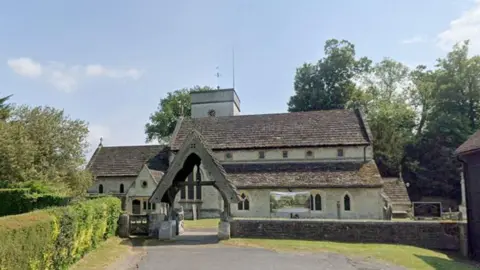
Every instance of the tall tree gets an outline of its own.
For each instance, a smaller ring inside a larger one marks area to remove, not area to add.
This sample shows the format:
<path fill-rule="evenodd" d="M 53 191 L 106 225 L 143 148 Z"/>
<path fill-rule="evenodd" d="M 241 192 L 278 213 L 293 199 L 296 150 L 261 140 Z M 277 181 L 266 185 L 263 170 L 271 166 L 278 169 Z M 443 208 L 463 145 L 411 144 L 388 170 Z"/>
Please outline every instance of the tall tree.
<path fill-rule="evenodd" d="M 468 41 L 454 46 L 452 51 L 448 53 L 446 57 L 438 60 L 435 76 L 434 85 L 431 90 L 432 100 L 428 102 L 430 107 L 425 119 L 425 124 L 418 140 L 413 143 L 406 148 L 406 177 L 422 195 L 446 196 L 460 201 L 460 165 L 456 159 L 454 153 L 455 149 L 469 137 L 479 127 L 480 99 L 480 67 L 479 56 L 469 57 L 468 53 L 469 45 Z M 427 83 L 431 83 L 432 79 L 427 79 Z"/>
<path fill-rule="evenodd" d="M 4 121 L 9 117 L 12 107 L 11 105 L 6 102 L 11 98 L 12 95 L 11 95 L 4 97 L 0 98 L 0 121 Z"/>
<path fill-rule="evenodd" d="M 145 132 L 147 136 L 146 142 L 150 142 L 156 140 L 160 142 L 168 142 L 175 128 L 177 121 L 180 116 L 191 116 L 191 100 L 190 93 L 198 91 L 210 91 L 215 89 L 207 86 L 199 87 L 201 86 L 195 86 L 191 88 L 186 88 L 167 93 L 167 97 L 160 100 L 157 110 L 149 116 L 149 121 L 145 126 Z"/>
<path fill-rule="evenodd" d="M 0 127 L 2 143 L 0 143 L 0 178 L 9 180 L 11 182 L 22 182 L 37 180 L 55 186 L 67 193 L 74 195 L 84 193 L 91 182 L 91 176 L 80 168 L 85 162 L 84 154 L 88 145 L 86 138 L 88 134 L 88 127 L 84 121 L 71 119 L 61 110 L 49 107 L 37 107 L 21 106 L 13 109 L 9 121 L 3 123 Z"/>
<path fill-rule="evenodd" d="M 361 107 L 365 110 L 373 136 L 373 141 L 374 157 L 382 175 L 387 176 L 398 176 L 400 164 L 404 154 L 404 148 L 411 138 L 412 134 L 412 130 L 415 125 L 415 112 L 406 101 L 406 95 L 409 84 L 410 86 L 409 69 L 401 63 L 385 57 L 381 62 L 375 64 L 368 73 L 364 73 L 359 79 L 357 89 L 352 97 L 349 106 Z"/>
<path fill-rule="evenodd" d="M 366 58 L 356 59 L 355 48 L 353 44 L 345 40 L 339 41 L 335 39 L 331 39 L 326 41 L 324 48 L 325 56 L 315 64 L 307 63 L 297 69 L 295 77 L 294 88 L 295 94 L 290 99 L 288 103 L 288 111 L 291 112 L 317 110 L 338 109 L 345 108 L 355 89 L 355 84 L 354 80 L 357 75 L 367 70 L 371 62 Z"/>

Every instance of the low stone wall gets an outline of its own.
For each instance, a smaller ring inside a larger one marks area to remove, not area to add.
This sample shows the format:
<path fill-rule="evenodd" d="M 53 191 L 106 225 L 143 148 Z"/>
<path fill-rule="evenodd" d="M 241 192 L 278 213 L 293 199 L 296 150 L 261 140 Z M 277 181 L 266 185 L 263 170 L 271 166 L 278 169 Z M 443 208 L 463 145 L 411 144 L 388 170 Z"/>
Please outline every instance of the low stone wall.
<path fill-rule="evenodd" d="M 270 219 L 260 220 L 236 219 L 231 222 L 231 237 L 242 238 L 298 239 L 301 240 L 318 240 L 344 242 L 359 243 L 389 243 L 410 245 L 432 249 L 461 251 L 463 253 L 466 246 L 466 222 L 416 221 L 385 221 L 331 220 L 294 220 L 290 219 L 280 220 Z"/>

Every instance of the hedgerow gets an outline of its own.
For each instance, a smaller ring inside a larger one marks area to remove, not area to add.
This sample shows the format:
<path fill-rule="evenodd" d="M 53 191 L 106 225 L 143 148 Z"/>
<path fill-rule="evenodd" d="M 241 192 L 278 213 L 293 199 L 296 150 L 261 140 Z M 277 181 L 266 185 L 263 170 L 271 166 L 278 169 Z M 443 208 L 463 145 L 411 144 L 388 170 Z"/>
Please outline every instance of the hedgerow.
<path fill-rule="evenodd" d="M 24 213 L 32 211 L 36 209 L 41 209 L 54 206 L 64 206 L 69 202 L 69 198 L 61 196 L 50 194 L 33 193 L 30 189 L 26 188 L 16 188 L 14 189 L 0 189 L 0 216 L 13 215 Z"/>
<path fill-rule="evenodd" d="M 117 198 L 107 197 L 74 203 L 68 206 L 35 211 L 18 215 L 5 216 L 0 218 L 0 270 L 29 269 L 33 270 L 48 269 L 66 269 L 81 258 L 89 251 L 95 248 L 100 243 L 116 233 L 117 227 L 117 221 L 121 213 L 121 201 Z"/>

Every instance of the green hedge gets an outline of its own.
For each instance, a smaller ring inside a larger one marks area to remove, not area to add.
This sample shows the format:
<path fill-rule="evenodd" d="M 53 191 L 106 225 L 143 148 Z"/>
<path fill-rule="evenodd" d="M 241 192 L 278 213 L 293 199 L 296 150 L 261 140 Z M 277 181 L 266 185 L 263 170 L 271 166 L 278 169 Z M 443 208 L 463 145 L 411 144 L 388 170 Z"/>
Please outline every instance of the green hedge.
<path fill-rule="evenodd" d="M 32 193 L 30 189 L 26 188 L 19 188 L 15 189 L 0 189 L 0 216 L 13 215 L 24 213 L 32 211 L 36 209 L 41 209 L 54 206 L 64 206 L 68 204 L 69 198 L 64 197 L 50 194 L 44 194 Z"/>
<path fill-rule="evenodd" d="M 118 219 L 121 213 L 121 201 L 117 198 L 108 197 L 74 203 L 68 206 L 35 211 L 18 215 L 13 215 L 0 218 L 0 270 L 29 269 L 66 269 L 81 258 L 84 254 L 93 249 L 100 243 L 116 233 Z"/>

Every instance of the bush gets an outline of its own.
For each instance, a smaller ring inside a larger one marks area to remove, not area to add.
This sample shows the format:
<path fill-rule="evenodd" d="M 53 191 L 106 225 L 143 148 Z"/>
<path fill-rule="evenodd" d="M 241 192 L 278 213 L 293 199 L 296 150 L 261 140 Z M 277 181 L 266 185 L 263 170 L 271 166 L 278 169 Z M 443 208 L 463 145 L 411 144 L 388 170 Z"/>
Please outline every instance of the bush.
<path fill-rule="evenodd" d="M 117 229 L 117 221 L 121 212 L 121 203 L 119 199 L 111 197 L 97 199 L 74 203 L 68 206 L 48 209 L 17 215 L 8 216 L 0 218 L 0 270 L 29 269 L 66 269 L 107 238 L 114 235 Z"/>
<path fill-rule="evenodd" d="M 41 209 L 54 206 L 64 206 L 68 204 L 70 198 L 55 195 L 51 194 L 44 194 L 32 193 L 30 189 L 24 188 L 19 188 L 15 189 L 0 189 L 0 216 L 13 215 L 24 213 L 32 211 L 36 209 Z"/>

